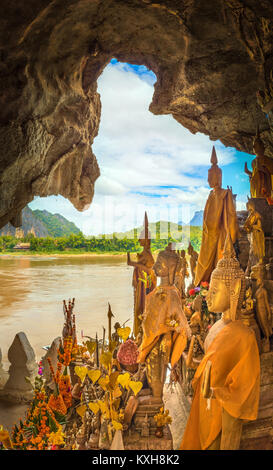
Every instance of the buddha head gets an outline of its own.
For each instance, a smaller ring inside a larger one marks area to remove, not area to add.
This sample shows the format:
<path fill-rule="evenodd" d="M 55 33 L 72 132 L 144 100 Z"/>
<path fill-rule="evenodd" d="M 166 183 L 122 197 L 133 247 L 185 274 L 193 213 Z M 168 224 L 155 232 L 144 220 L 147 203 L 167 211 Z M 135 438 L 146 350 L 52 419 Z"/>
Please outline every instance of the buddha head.
<path fill-rule="evenodd" d="M 229 319 L 233 321 L 237 319 L 239 311 L 243 302 L 246 288 L 246 281 L 244 273 L 236 257 L 230 234 L 228 233 L 225 242 L 223 257 L 218 262 L 216 267 L 212 273 L 210 283 L 210 287 L 206 299 L 207 304 L 209 311 L 216 313 L 225 313 L 225 318 Z"/>
<path fill-rule="evenodd" d="M 257 157 L 263 157 L 264 155 L 265 148 L 263 143 L 260 137 L 259 127 L 258 126 L 256 135 L 253 141 L 253 150 Z"/>
<path fill-rule="evenodd" d="M 159 252 L 157 259 L 153 267 L 155 273 L 158 277 L 167 279 L 169 285 L 173 285 L 175 278 L 175 274 L 177 270 L 177 266 L 179 262 L 179 257 L 176 252 L 172 248 L 171 244 L 169 244 L 164 251 Z"/>
<path fill-rule="evenodd" d="M 222 186 L 222 171 L 218 166 L 218 161 L 214 145 L 213 147 L 211 157 L 211 167 L 208 171 L 208 182 L 210 187 L 213 188 L 221 188 Z"/>

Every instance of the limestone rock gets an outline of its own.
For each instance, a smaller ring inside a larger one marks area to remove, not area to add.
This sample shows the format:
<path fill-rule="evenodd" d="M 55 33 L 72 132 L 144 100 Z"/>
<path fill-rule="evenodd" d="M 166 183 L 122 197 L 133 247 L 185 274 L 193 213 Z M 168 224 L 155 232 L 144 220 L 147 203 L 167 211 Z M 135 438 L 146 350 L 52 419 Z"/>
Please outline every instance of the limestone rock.
<path fill-rule="evenodd" d="M 271 74 L 273 63 L 273 5 L 271 0 L 260 2 L 253 0 L 162 0 L 151 2 L 144 0 L 52 0 L 9 0 L 1 12 L 0 45 L 0 86 L 2 91 L 0 99 L 0 227 L 12 220 L 35 195 L 41 196 L 60 194 L 69 199 L 78 210 L 83 210 L 92 200 L 95 182 L 100 172 L 91 146 L 99 128 L 101 106 L 96 81 L 112 57 L 136 64 L 144 64 L 158 76 L 150 109 L 154 114 L 170 114 L 193 133 L 201 132 L 239 150 L 252 153 L 252 141 L 258 123 L 268 156 L 272 156 L 273 147 L 271 106 L 273 87 Z"/>
<path fill-rule="evenodd" d="M 47 359 L 50 357 L 54 372 L 55 371 L 57 370 L 57 365 L 58 359 L 57 357 L 58 353 L 58 349 L 61 341 L 61 337 L 56 337 L 53 341 L 50 347 L 45 355 L 42 359 L 42 364 L 44 368 L 43 373 L 44 377 L 46 381 L 46 385 L 53 390 L 54 388 L 54 381 L 51 375 L 50 370 L 49 364 Z"/>
<path fill-rule="evenodd" d="M 35 354 L 24 332 L 21 332 L 16 334 L 13 342 L 8 351 L 8 358 L 11 364 L 9 370 L 9 377 L 4 387 L 3 392 L 4 397 L 12 400 L 19 401 L 32 398 L 33 394 L 33 390 L 31 384 L 26 379 L 27 376 L 32 382 L 37 374 L 37 365 L 35 361 Z"/>

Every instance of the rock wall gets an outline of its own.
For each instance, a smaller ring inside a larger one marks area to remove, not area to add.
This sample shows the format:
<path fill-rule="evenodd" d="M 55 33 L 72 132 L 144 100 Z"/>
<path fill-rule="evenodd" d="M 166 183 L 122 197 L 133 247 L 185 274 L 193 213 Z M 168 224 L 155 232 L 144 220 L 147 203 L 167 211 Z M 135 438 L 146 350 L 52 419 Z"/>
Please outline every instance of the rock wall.
<path fill-rule="evenodd" d="M 101 105 L 96 83 L 99 76 L 112 57 L 136 64 L 144 64 L 158 75 L 150 111 L 156 114 L 172 114 L 174 118 L 193 133 L 200 132 L 209 135 L 212 140 L 220 139 L 224 144 L 252 154 L 252 141 L 258 123 L 268 156 L 273 154 L 273 138 L 270 129 L 270 102 L 273 92 L 272 76 L 273 56 L 273 5 L 271 0 L 210 0 L 100 0 L 7 0 L 1 8 L 0 31 L 0 167 L 0 226 L 4 226 L 36 195 L 42 196 L 60 194 L 69 199 L 78 210 L 84 210 L 92 200 L 95 182 L 99 174 L 99 168 L 91 147 L 99 128 Z"/>

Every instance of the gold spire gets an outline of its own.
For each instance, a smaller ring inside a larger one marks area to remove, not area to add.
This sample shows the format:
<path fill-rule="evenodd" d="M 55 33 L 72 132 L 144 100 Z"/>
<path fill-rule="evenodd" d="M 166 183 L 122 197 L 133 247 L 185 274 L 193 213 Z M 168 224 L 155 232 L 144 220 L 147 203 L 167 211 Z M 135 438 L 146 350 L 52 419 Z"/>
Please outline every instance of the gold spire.
<path fill-rule="evenodd" d="M 148 240 L 149 237 L 148 222 L 147 212 L 145 210 L 144 223 L 144 228 L 145 236 L 145 240 Z"/>
<path fill-rule="evenodd" d="M 216 151 L 214 145 L 213 147 L 211 157 L 211 159 L 210 160 L 212 165 L 217 165 L 218 163 L 218 161 Z"/>
<path fill-rule="evenodd" d="M 225 241 L 223 255 L 224 258 L 236 258 L 236 256 L 233 244 L 231 237 L 230 232 L 228 232 Z"/>

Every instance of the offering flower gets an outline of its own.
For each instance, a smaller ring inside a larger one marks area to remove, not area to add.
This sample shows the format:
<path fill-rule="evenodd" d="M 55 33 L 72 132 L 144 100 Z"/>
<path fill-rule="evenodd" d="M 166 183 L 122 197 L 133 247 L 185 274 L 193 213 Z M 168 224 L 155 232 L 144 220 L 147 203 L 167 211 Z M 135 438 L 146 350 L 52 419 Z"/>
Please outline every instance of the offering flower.
<path fill-rule="evenodd" d="M 124 365 L 133 365 L 137 363 L 138 355 L 138 349 L 137 345 L 133 340 L 129 339 L 127 341 L 120 346 L 117 354 L 117 358 L 120 363 Z"/>

